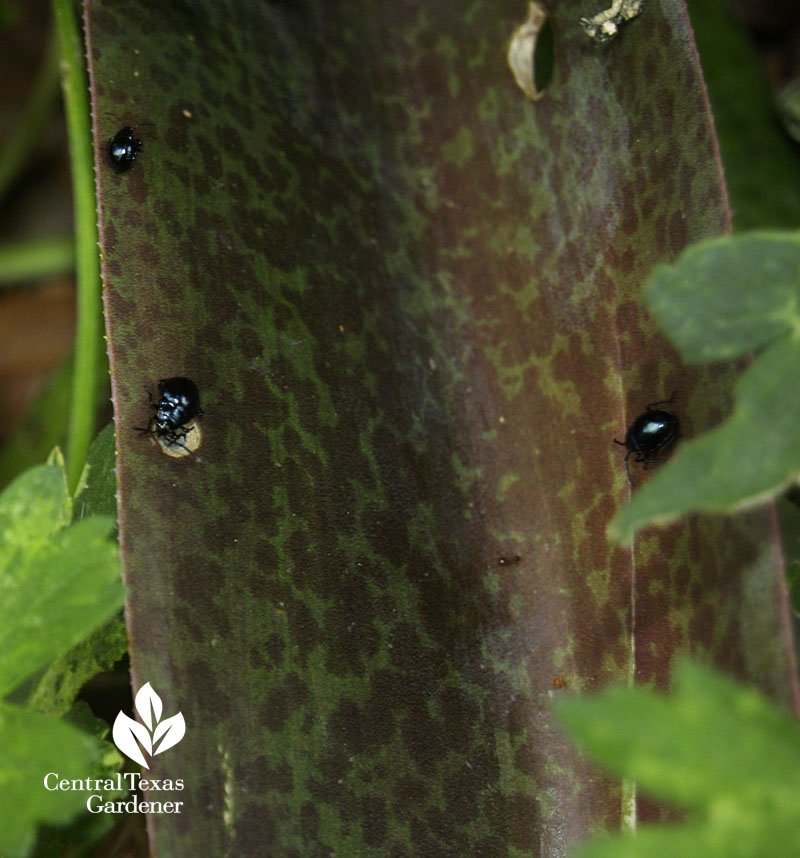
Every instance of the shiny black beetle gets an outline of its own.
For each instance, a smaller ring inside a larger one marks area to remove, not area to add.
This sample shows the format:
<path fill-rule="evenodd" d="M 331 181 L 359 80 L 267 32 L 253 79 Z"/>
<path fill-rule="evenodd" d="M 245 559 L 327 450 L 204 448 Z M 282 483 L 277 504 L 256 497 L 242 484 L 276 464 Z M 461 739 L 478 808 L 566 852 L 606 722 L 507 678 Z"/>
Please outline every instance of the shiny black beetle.
<path fill-rule="evenodd" d="M 126 126 L 121 128 L 108 142 L 107 148 L 110 165 L 117 174 L 127 171 L 132 165 L 142 148 L 142 141 L 133 135 L 137 128 L 148 126 L 155 127 L 155 123 L 147 122 L 132 127 Z M 114 114 L 108 114 L 121 122 L 122 120 Z"/>
<path fill-rule="evenodd" d="M 148 387 L 147 389 L 150 403 L 153 413 L 146 428 L 135 427 L 140 433 L 154 435 L 158 440 L 163 439 L 168 443 L 187 449 L 183 443 L 187 435 L 187 425 L 204 414 L 200 406 L 199 392 L 194 382 L 184 376 L 158 380 L 159 401 L 155 402 Z"/>
<path fill-rule="evenodd" d="M 636 418 L 627 430 L 624 442 L 614 439 L 614 443 L 626 447 L 628 451 L 625 457 L 625 468 L 630 484 L 636 486 L 629 471 L 629 457 L 634 454 L 634 462 L 643 462 L 645 466 L 649 464 L 663 462 L 664 458 L 654 458 L 672 444 L 679 437 L 679 419 L 670 412 L 658 409 L 660 405 L 671 403 L 675 395 L 674 391 L 670 399 L 648 404 L 645 411 Z"/>
<path fill-rule="evenodd" d="M 142 141 L 134 136 L 134 128 L 127 126 L 122 128 L 109 140 L 108 149 L 109 161 L 115 172 L 120 173 L 128 170 L 142 148 Z"/>

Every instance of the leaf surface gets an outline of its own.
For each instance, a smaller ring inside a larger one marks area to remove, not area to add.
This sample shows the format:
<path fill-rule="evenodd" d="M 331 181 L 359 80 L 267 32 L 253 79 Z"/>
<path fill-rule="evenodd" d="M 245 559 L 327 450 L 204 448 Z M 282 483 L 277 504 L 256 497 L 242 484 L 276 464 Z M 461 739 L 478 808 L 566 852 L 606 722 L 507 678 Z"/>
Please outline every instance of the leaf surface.
<path fill-rule="evenodd" d="M 524 4 L 195 4 L 158 6 L 129 1 L 90 4 L 87 23 L 95 113 L 101 236 L 119 452 L 120 518 L 135 690 L 149 681 L 170 715 L 182 711 L 187 727 L 183 741 L 153 759 L 153 772 L 186 781 L 184 814 L 151 818 L 152 847 L 160 856 L 213 855 L 560 855 L 590 828 L 620 823 L 620 788 L 581 760 L 559 733 L 548 708 L 552 695 L 621 678 L 664 682 L 673 652 L 691 645 L 748 674 L 778 696 L 792 693 L 781 615 L 779 561 L 764 514 L 737 521 L 697 520 L 640 538 L 632 552 L 610 546 L 604 528 L 629 493 L 616 437 L 646 404 L 678 390 L 681 416 L 699 431 L 726 409 L 732 372 L 682 367 L 639 304 L 639 289 L 654 262 L 673 259 L 687 243 L 724 232 L 729 220 L 710 123 L 683 5 L 654 2 L 607 48 L 588 43 L 578 24 L 585 5 L 569 0 L 553 9 L 554 73 L 544 99 L 534 104 L 519 92 L 504 61 L 509 37 L 525 15 Z M 144 387 L 175 375 L 189 376 L 200 389 L 202 446 L 179 460 L 135 432 L 152 414 Z M 121 125 L 145 123 L 141 153 L 128 173 L 111 172 L 103 144 Z"/>

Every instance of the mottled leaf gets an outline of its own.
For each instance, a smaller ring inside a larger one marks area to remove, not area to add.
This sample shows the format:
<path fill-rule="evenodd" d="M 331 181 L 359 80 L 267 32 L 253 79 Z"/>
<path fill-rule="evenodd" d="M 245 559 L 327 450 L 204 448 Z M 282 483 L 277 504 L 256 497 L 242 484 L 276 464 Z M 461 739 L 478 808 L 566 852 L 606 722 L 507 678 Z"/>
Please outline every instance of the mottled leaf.
<path fill-rule="evenodd" d="M 612 441 L 645 405 L 672 393 L 684 425 L 706 429 L 727 410 L 733 371 L 683 367 L 639 303 L 641 285 L 654 264 L 729 227 L 722 176 L 683 4 L 650 2 L 608 47 L 590 43 L 577 22 L 591 9 L 569 0 L 552 9 L 554 69 L 544 97 L 534 104 L 518 89 L 505 62 L 510 36 L 525 18 L 526 3 L 329 4 L 209 3 L 158 6 L 127 0 L 87 6 L 107 318 L 119 452 L 120 524 L 135 691 L 148 682 L 187 725 L 183 741 L 153 759 L 153 772 L 186 781 L 182 815 L 151 817 L 152 849 L 164 858 L 195 854 L 414 856 L 560 856 L 588 830 L 618 825 L 624 811 L 619 786 L 583 762 L 558 732 L 547 705 L 552 695 L 625 677 L 663 683 L 673 654 L 690 646 L 758 680 L 780 698 L 794 693 L 782 619 L 780 568 L 768 513 L 741 520 L 701 519 L 641 537 L 633 552 L 609 546 L 604 528 L 628 495 L 621 451 Z M 153 412 L 143 387 L 177 374 L 190 377 L 200 389 L 202 445 L 192 456 L 168 457 L 153 439 L 136 433 Z M 142 151 L 128 172 L 116 175 L 106 161 L 105 143 L 122 122 L 141 126 Z M 639 802 L 639 818 L 659 817 L 661 809 Z"/>

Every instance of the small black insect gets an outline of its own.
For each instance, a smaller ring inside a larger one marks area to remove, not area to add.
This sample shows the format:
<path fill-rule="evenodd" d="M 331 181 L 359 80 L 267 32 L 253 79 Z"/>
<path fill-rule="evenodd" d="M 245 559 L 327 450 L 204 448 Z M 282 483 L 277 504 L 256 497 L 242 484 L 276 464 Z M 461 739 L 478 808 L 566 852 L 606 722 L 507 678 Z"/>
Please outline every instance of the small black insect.
<path fill-rule="evenodd" d="M 629 471 L 629 457 L 634 454 L 634 462 L 642 462 L 646 465 L 666 461 L 662 458 L 653 458 L 672 444 L 679 436 L 679 420 L 673 413 L 663 410 L 659 410 L 657 406 L 672 402 L 675 395 L 675 391 L 669 399 L 648 404 L 645 412 L 638 416 L 627 430 L 624 443 L 614 438 L 614 442 L 628 449 L 625 459 L 625 467 L 630 484 L 636 486 Z"/>
<path fill-rule="evenodd" d="M 140 433 L 154 435 L 158 439 L 163 439 L 169 444 L 188 450 L 184 442 L 188 431 L 186 427 L 193 419 L 201 417 L 204 413 L 200 406 L 199 392 L 194 382 L 184 376 L 158 380 L 159 401 L 155 402 L 148 387 L 147 389 L 150 403 L 153 413 L 146 428 L 135 427 Z"/>
<path fill-rule="evenodd" d="M 134 128 L 127 126 L 122 128 L 109 140 L 108 149 L 109 161 L 115 172 L 122 173 L 130 168 L 142 148 L 142 141 L 134 136 Z"/>
<path fill-rule="evenodd" d="M 134 127 L 126 126 L 121 128 L 108 142 L 108 154 L 110 163 L 115 172 L 120 173 L 127 171 L 131 166 L 142 148 L 142 141 L 134 136 L 135 130 L 140 127 L 155 125 L 149 122 L 140 124 Z M 108 114 L 115 117 L 118 121 L 122 121 L 114 114 Z"/>

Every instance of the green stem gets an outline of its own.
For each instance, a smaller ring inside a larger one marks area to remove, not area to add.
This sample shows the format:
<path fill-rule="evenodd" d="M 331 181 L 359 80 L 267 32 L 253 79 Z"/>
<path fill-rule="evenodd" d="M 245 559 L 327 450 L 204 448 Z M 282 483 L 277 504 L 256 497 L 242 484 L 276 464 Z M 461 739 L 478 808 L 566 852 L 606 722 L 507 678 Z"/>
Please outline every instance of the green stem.
<path fill-rule="evenodd" d="M 8 188 L 16 180 L 41 137 L 46 124 L 52 120 L 58 91 L 58 70 L 56 41 L 51 34 L 30 94 L 26 101 L 23 113 L 15 123 L 13 131 L 0 152 L 0 199 L 4 196 Z"/>
<path fill-rule="evenodd" d="M 0 286 L 9 285 L 18 285 L 21 280 L 40 279 L 44 277 L 72 272 L 75 264 L 75 246 L 74 237 L 68 236 L 0 246 Z"/>
<path fill-rule="evenodd" d="M 67 472 L 69 489 L 74 492 L 78 484 L 94 429 L 95 415 L 97 365 L 102 353 L 101 329 L 102 325 L 100 271 L 93 165 L 93 152 L 84 48 L 72 0 L 52 0 L 60 50 L 60 66 L 68 133 L 75 209 L 77 313 L 74 377 L 67 450 Z"/>

